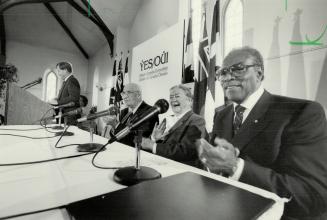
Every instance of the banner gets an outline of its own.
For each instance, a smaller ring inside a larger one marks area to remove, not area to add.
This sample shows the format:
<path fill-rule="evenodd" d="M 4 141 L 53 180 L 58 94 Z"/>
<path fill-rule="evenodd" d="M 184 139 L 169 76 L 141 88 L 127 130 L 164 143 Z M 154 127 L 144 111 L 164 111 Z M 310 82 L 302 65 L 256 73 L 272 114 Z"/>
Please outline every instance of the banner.
<path fill-rule="evenodd" d="M 183 46 L 183 23 L 178 23 L 169 28 L 143 43 L 133 48 L 132 59 L 131 82 L 139 84 L 142 89 L 142 97 L 148 104 L 152 105 L 159 99 L 163 98 L 169 101 L 169 89 L 173 86 L 181 83 L 182 72 L 183 64 L 182 66 Z"/>

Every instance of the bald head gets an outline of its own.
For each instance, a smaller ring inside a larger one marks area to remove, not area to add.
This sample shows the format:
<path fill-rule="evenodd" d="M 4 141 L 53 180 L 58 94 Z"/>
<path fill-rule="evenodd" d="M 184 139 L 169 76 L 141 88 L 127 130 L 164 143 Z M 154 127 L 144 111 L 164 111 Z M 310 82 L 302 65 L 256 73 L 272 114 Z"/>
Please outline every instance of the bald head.
<path fill-rule="evenodd" d="M 134 109 L 142 100 L 142 94 L 140 86 L 134 83 L 130 83 L 125 85 L 122 93 L 122 97 L 126 106 L 132 109 Z"/>

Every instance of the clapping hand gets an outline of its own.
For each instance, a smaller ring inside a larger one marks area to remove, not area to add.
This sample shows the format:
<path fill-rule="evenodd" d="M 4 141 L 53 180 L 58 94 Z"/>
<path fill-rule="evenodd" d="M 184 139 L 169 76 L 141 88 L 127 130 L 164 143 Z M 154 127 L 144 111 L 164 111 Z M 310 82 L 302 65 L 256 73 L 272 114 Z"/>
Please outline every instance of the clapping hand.
<path fill-rule="evenodd" d="M 159 140 L 167 134 L 165 132 L 164 134 L 166 127 L 166 119 L 164 119 L 159 125 L 155 124 L 152 134 L 151 133 L 151 138 L 155 141 Z"/>
<path fill-rule="evenodd" d="M 223 173 L 229 175 L 229 176 L 233 175 L 236 169 L 237 165 L 237 159 L 239 155 L 240 151 L 230 143 L 224 139 L 216 138 L 214 142 L 216 146 L 213 146 L 206 141 L 205 139 L 201 139 L 197 140 L 198 154 L 201 161 L 210 171 L 219 174 Z"/>

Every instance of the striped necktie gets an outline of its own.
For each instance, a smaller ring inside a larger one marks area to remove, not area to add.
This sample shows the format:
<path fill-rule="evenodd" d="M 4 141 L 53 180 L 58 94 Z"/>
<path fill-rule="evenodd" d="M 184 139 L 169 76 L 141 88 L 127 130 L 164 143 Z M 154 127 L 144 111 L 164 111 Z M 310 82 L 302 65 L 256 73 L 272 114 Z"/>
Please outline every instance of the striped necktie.
<path fill-rule="evenodd" d="M 235 108 L 235 114 L 233 124 L 233 132 L 234 136 L 239 130 L 241 126 L 243 119 L 243 114 L 246 108 L 240 105 L 237 105 Z"/>

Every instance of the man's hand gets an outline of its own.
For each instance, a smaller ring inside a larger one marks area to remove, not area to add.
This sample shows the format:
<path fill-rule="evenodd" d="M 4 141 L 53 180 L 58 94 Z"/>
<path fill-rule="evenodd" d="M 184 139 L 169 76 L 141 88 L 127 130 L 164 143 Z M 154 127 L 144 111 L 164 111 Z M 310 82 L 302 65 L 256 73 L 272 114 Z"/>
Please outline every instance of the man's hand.
<path fill-rule="evenodd" d="M 152 151 L 154 146 L 155 142 L 148 138 L 143 138 L 142 136 L 142 144 L 141 142 L 142 149 L 148 150 Z"/>
<path fill-rule="evenodd" d="M 159 125 L 155 124 L 153 131 L 151 135 L 151 138 L 155 140 L 155 141 L 159 140 L 166 135 L 164 132 L 166 128 L 166 120 L 164 119 Z"/>
<path fill-rule="evenodd" d="M 58 102 L 56 98 L 53 99 L 49 100 L 48 99 L 48 103 L 52 105 L 58 105 Z"/>
<path fill-rule="evenodd" d="M 210 171 L 218 174 L 223 173 L 232 176 L 237 168 L 237 159 L 239 155 L 239 150 L 230 143 L 224 139 L 215 138 L 215 142 L 216 146 L 213 146 L 206 141 L 207 140 L 203 139 L 198 140 L 197 143 L 199 157 L 202 162 Z"/>

